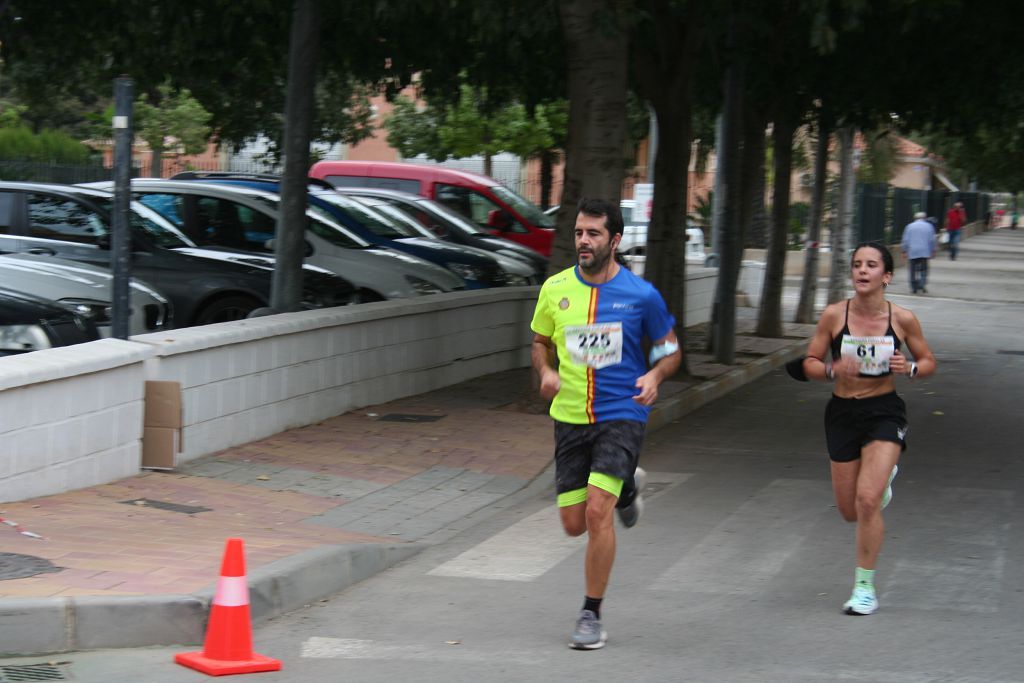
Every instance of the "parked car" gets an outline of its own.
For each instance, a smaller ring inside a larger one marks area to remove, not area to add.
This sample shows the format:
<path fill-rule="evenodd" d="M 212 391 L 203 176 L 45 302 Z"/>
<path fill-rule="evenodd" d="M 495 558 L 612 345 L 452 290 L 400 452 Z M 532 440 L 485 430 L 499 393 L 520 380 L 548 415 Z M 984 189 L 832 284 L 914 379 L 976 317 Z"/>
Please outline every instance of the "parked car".
<path fill-rule="evenodd" d="M 151 179 L 133 179 L 132 184 L 133 197 L 160 214 L 200 246 L 227 248 L 254 254 L 271 254 L 279 213 L 280 195 L 262 190 L 205 182 Z M 306 250 L 305 262 L 341 275 L 358 287 L 362 301 L 405 298 L 465 289 L 465 285 L 459 277 L 445 269 L 418 258 L 386 248 L 376 247 L 336 222 L 322 211 L 307 209 L 307 228 L 305 232 Z M 90 183 L 89 187 L 110 187 L 112 183 Z"/>
<path fill-rule="evenodd" d="M 531 271 L 531 285 L 543 282 L 548 266 L 548 259 L 537 252 L 522 245 L 490 234 L 462 215 L 437 202 L 412 193 L 375 188 L 337 187 L 336 191 L 348 196 L 371 197 L 386 201 L 416 219 L 420 224 L 442 239 L 455 243 L 481 249 L 529 264 Z"/>
<path fill-rule="evenodd" d="M 520 243 L 549 258 L 554 237 L 554 220 L 529 201 L 492 179 L 485 176 L 439 166 L 412 163 L 345 161 L 319 161 L 311 167 L 309 175 L 313 178 L 326 181 L 335 187 L 361 187 L 398 190 L 418 194 L 437 201 L 465 216 L 490 233 Z"/>
<path fill-rule="evenodd" d="M 98 339 L 99 334 L 94 323 L 86 317 L 51 302 L 26 294 L 0 288 L 0 356 L 16 355 L 38 350 L 81 343 Z"/>
<path fill-rule="evenodd" d="M 309 188 L 308 201 L 310 208 L 326 211 L 331 218 L 371 244 L 397 250 L 425 260 L 450 270 L 464 281 L 467 289 L 475 289 L 516 284 L 526 284 L 520 267 L 481 251 L 446 243 L 401 213 L 395 214 L 389 204 L 368 208 L 357 200 L 341 197 L 327 185 L 327 189 L 314 185 Z M 247 187 L 280 194 L 280 181 L 276 176 L 219 172 L 190 172 L 176 174 L 172 179 L 218 183 L 223 185 Z"/>
<path fill-rule="evenodd" d="M 342 195 L 333 190 L 315 192 L 326 202 L 337 209 L 341 209 L 350 215 L 366 215 L 368 211 L 373 215 L 384 219 L 386 224 L 405 233 L 417 235 L 416 239 L 422 242 L 443 245 L 446 250 L 456 250 L 493 264 L 487 270 L 497 269 L 497 274 L 491 278 L 495 286 L 520 286 L 532 284 L 532 269 L 527 263 L 473 248 L 446 243 L 406 213 L 382 199 L 371 197 L 350 197 Z M 467 268 L 465 264 L 455 264 L 456 267 Z M 454 271 L 459 272 L 449 264 Z"/>
<path fill-rule="evenodd" d="M 52 301 L 92 320 L 102 337 L 111 337 L 113 317 L 113 275 L 110 270 L 84 263 L 24 253 L 0 254 L 0 287 Z M 130 284 L 129 334 L 133 335 L 162 330 L 171 326 L 172 310 L 168 301 L 150 286 L 133 278 Z"/>
<path fill-rule="evenodd" d="M 131 207 L 132 273 L 155 287 L 170 300 L 174 310 L 174 327 L 183 327 L 240 319 L 269 304 L 274 262 L 268 258 L 225 251 L 199 248 L 159 215 L 137 202 L 132 202 Z M 95 188 L 39 183 L 0 182 L 0 251 L 32 253 L 59 257 L 105 267 L 110 265 L 110 217 L 113 201 L 113 194 Z M 356 290 L 350 282 L 322 269 L 305 266 L 303 281 L 302 307 L 310 308 L 344 305 L 358 301 Z"/>

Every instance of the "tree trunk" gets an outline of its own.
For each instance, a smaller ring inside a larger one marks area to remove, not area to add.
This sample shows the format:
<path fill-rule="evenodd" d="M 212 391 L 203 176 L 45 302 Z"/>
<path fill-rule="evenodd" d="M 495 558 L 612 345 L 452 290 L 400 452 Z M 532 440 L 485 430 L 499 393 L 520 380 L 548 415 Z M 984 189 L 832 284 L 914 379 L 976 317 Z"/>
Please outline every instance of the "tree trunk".
<path fill-rule="evenodd" d="M 566 44 L 568 88 L 570 106 L 565 171 L 561 204 L 557 216 L 557 229 L 548 271 L 555 272 L 574 264 L 575 252 L 572 236 L 576 215 L 576 205 L 581 197 L 602 198 L 617 204 L 620 198 L 624 172 L 623 153 L 626 137 L 626 121 L 628 38 L 617 2 L 613 0 L 565 0 L 558 5 Z"/>
<path fill-rule="evenodd" d="M 748 107 L 743 114 L 743 127 L 740 158 L 740 175 L 739 188 L 741 200 L 738 207 L 740 231 L 738 237 L 742 263 L 742 249 L 753 242 L 755 229 L 754 225 L 758 218 L 758 211 L 764 212 L 765 167 L 766 148 L 765 141 L 765 130 L 768 123 L 760 112 L 751 112 Z M 765 238 L 763 225 L 760 230 L 761 234 L 758 244 L 763 246 Z"/>
<path fill-rule="evenodd" d="M 489 177 L 493 177 L 492 170 L 493 172 L 493 156 L 488 152 L 483 154 L 483 175 Z"/>
<path fill-rule="evenodd" d="M 734 63 L 727 67 L 724 87 L 723 147 L 719 161 L 718 172 L 723 174 L 723 207 L 720 251 L 721 255 L 715 301 L 714 325 L 711 336 L 716 362 L 728 365 L 734 363 L 735 349 L 735 300 L 742 248 L 739 208 L 741 197 L 739 182 L 740 143 L 742 123 L 744 75 L 742 65 Z"/>
<path fill-rule="evenodd" d="M 675 318 L 677 331 L 681 334 L 686 326 L 686 225 L 688 186 L 692 139 L 692 86 L 699 45 L 698 31 L 702 25 L 696 14 L 701 8 L 692 3 L 685 18 L 674 13 L 670 3 L 659 0 L 649 4 L 653 22 L 648 27 L 654 40 L 649 43 L 636 43 L 634 51 L 634 83 L 638 93 L 650 103 L 657 142 L 653 162 L 654 191 L 646 246 L 645 278 L 652 283 L 665 300 L 669 310 Z M 685 347 L 680 372 L 688 373 Z"/>
<path fill-rule="evenodd" d="M 151 143 L 151 152 L 150 171 L 149 176 L 153 178 L 162 178 L 162 162 L 164 147 L 158 143 L 154 144 Z"/>
<path fill-rule="evenodd" d="M 773 126 L 773 143 L 774 151 L 773 174 L 772 227 L 768 246 L 765 273 L 762 287 L 756 335 L 766 337 L 782 337 L 782 313 L 781 306 L 788 240 L 793 138 L 796 126 L 784 115 L 778 117 Z"/>
<path fill-rule="evenodd" d="M 553 167 L 557 157 L 557 152 L 550 150 L 544 150 L 540 156 L 540 207 L 545 210 L 550 207 L 552 186 L 553 182 Z"/>
<path fill-rule="evenodd" d="M 852 233 L 854 201 L 855 177 L 853 167 L 853 152 L 854 130 L 853 126 L 843 126 L 838 132 L 840 147 L 839 212 L 839 219 L 832 232 L 831 244 L 832 254 L 828 302 L 834 303 L 845 299 L 847 277 L 849 273 L 848 251 L 852 246 Z"/>
<path fill-rule="evenodd" d="M 280 212 L 275 233 L 275 252 L 276 266 L 272 281 L 271 307 L 278 312 L 299 311 L 302 291 L 302 265 L 305 253 L 305 237 L 308 173 L 310 162 L 310 142 L 312 131 L 316 62 L 320 36 L 319 5 L 318 0 L 295 0 L 289 41 L 289 55 L 283 143 L 284 160 L 281 187 Z"/>
<path fill-rule="evenodd" d="M 747 108 L 744 113 L 744 128 L 742 144 L 742 157 L 741 184 L 742 200 L 739 208 L 741 219 L 742 232 L 741 244 L 755 248 L 765 248 L 768 241 L 768 232 L 765 199 L 766 176 L 765 167 L 766 150 L 765 133 L 768 123 L 764 113 Z"/>
<path fill-rule="evenodd" d="M 817 294 L 820 246 L 824 208 L 830 131 L 826 123 L 825 114 L 821 113 L 818 120 L 816 155 L 814 161 L 812 198 L 809 218 L 810 222 L 806 248 L 805 260 L 798 307 L 794 321 L 798 323 L 810 324 L 815 322 L 815 311 Z"/>

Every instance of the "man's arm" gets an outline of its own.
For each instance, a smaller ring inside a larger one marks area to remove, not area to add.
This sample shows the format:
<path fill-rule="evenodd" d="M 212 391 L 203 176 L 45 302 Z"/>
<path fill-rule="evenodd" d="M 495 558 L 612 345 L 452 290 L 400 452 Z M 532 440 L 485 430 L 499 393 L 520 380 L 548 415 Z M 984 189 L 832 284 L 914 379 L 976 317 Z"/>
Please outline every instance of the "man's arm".
<path fill-rule="evenodd" d="M 650 406 L 657 400 L 659 385 L 666 379 L 672 376 L 678 371 L 681 361 L 681 352 L 675 332 L 670 330 L 668 334 L 654 342 L 654 348 L 667 344 L 674 345 L 675 350 L 657 360 L 649 371 L 636 380 L 636 386 L 639 390 L 638 394 L 633 396 L 633 400 L 645 406 Z"/>
<path fill-rule="evenodd" d="M 552 400 L 560 389 L 560 378 L 555 365 L 556 352 L 554 344 L 550 337 L 535 333 L 531 349 L 531 358 L 533 367 L 538 374 L 540 381 L 539 394 L 546 400 Z"/>

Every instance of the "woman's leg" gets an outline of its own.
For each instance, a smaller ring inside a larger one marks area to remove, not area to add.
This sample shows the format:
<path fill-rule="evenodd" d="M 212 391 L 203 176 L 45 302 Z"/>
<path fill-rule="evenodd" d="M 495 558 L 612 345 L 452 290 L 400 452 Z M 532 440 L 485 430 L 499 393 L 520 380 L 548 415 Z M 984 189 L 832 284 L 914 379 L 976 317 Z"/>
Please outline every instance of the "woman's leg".
<path fill-rule="evenodd" d="M 881 502 L 894 466 L 897 464 L 901 451 L 901 444 L 889 441 L 872 441 L 862 448 L 861 465 L 856 479 L 854 504 L 857 524 L 856 540 L 858 568 L 874 570 L 884 537 L 884 523 L 881 513 Z"/>

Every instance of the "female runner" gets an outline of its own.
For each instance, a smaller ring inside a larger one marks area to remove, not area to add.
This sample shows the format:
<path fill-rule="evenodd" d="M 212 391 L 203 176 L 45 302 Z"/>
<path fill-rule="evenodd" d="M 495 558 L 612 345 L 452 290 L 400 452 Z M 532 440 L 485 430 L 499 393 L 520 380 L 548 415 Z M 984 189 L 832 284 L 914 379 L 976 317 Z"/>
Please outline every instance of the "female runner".
<path fill-rule="evenodd" d="M 828 306 L 823 312 L 801 368 L 808 379 L 834 382 L 833 394 L 825 411 L 826 440 L 831 461 L 831 477 L 838 510 L 847 522 L 856 522 L 856 547 L 857 565 L 852 596 L 842 607 L 847 614 L 868 615 L 879 608 L 872 577 L 885 533 L 881 511 L 892 499 L 891 487 L 901 452 L 906 448 L 907 422 L 904 401 L 896 394 L 894 377 L 901 375 L 911 379 L 927 377 L 936 371 L 936 363 L 916 317 L 910 310 L 894 305 L 885 299 L 885 289 L 892 280 L 894 269 L 892 254 L 879 243 L 862 243 L 855 249 L 850 263 L 854 297 Z"/>

